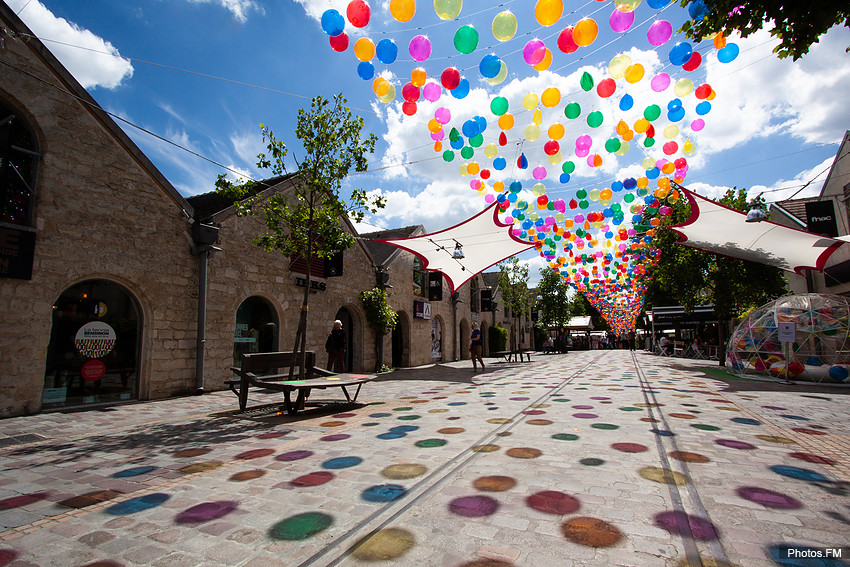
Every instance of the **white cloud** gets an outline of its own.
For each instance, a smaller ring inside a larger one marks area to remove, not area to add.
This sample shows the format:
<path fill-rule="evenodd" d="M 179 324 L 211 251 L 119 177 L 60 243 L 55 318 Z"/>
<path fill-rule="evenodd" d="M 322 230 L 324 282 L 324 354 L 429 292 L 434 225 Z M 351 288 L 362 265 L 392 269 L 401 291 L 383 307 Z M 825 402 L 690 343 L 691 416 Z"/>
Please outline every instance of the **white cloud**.
<path fill-rule="evenodd" d="M 57 58 L 80 83 L 84 88 L 103 87 L 109 89 L 116 88 L 133 75 L 133 67 L 130 61 L 121 57 L 117 49 L 109 42 L 67 20 L 57 17 L 37 0 L 7 0 L 7 4 L 16 12 L 21 11 L 19 16 L 38 38 L 43 41 Z"/>
<path fill-rule="evenodd" d="M 247 16 L 249 12 L 253 10 L 263 15 L 264 11 L 262 7 L 252 0 L 187 0 L 193 3 L 210 3 L 217 4 L 226 9 L 230 12 L 236 20 L 243 23 L 247 21 Z"/>
<path fill-rule="evenodd" d="M 327 10 L 332 9 L 336 9 L 341 15 L 345 16 L 347 6 L 351 0 L 295 0 L 295 2 L 303 6 L 307 15 L 317 21 L 321 21 L 322 14 Z M 375 9 L 371 10 L 374 14 Z M 353 26 L 347 26 L 349 29 Z"/>

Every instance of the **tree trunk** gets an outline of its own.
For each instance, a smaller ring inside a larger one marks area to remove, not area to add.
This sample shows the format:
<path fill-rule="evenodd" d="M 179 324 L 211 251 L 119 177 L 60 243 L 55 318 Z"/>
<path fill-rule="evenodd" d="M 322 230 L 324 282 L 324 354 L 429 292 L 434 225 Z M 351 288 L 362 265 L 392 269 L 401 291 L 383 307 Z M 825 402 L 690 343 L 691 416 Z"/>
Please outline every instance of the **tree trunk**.
<path fill-rule="evenodd" d="M 309 310 L 309 300 L 311 281 L 312 255 L 313 234 L 312 232 L 313 210 L 313 194 L 311 191 L 309 199 L 310 200 L 309 233 L 308 246 L 306 258 L 306 269 L 305 286 L 298 327 L 296 333 L 293 351 L 297 355 L 293 358 L 289 373 L 289 378 L 292 379 L 296 364 L 299 369 L 298 377 L 303 380 L 306 376 L 305 368 L 306 364 L 306 348 L 307 318 Z"/>

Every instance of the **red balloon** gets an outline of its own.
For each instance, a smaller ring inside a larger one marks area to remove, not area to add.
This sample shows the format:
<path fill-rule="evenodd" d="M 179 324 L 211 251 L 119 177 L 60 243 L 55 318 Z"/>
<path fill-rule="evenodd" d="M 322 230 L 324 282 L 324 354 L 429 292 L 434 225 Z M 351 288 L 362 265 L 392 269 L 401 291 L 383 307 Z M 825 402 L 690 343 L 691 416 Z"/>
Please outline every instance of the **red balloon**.
<path fill-rule="evenodd" d="M 354 27 L 361 28 L 365 27 L 370 22 L 371 11 L 368 3 L 364 0 L 352 0 L 348 5 L 346 13 L 349 21 Z"/>
<path fill-rule="evenodd" d="M 601 98 L 605 98 L 609 97 L 615 93 L 616 89 L 616 82 L 611 78 L 606 78 L 599 83 L 597 87 L 597 93 Z"/>
<path fill-rule="evenodd" d="M 341 52 L 345 51 L 349 45 L 349 37 L 346 32 L 343 32 L 337 36 L 333 36 L 329 38 L 329 42 L 331 47 L 334 51 Z"/>
<path fill-rule="evenodd" d="M 564 29 L 559 36 L 557 42 L 559 49 L 564 53 L 569 54 L 577 51 L 579 47 L 573 39 L 573 25 Z"/>
<path fill-rule="evenodd" d="M 653 125 L 650 125 L 645 133 L 646 137 L 651 138 L 655 138 L 655 130 Z"/>
<path fill-rule="evenodd" d="M 453 90 L 458 87 L 461 78 L 460 73 L 457 69 L 453 67 L 449 67 L 444 70 L 441 75 L 441 82 L 442 86 L 448 90 Z"/>
<path fill-rule="evenodd" d="M 486 180 L 487 179 L 491 176 L 491 172 L 487 169 L 482 169 L 480 172 L 480 176 L 481 178 Z"/>
<path fill-rule="evenodd" d="M 687 162 L 685 158 L 680 157 L 674 161 L 674 166 L 675 164 L 676 169 L 683 169 L 686 165 L 687 167 Z"/>
<path fill-rule="evenodd" d="M 409 101 L 405 101 L 402 105 L 402 109 L 404 114 L 408 116 L 414 115 L 417 111 L 417 106 L 416 102 Z"/>
<path fill-rule="evenodd" d="M 663 152 L 667 155 L 671 155 L 675 154 L 678 149 L 678 144 L 674 141 L 669 141 L 663 145 Z"/>
<path fill-rule="evenodd" d="M 697 69 L 701 64 L 702 58 L 699 52 L 694 51 L 689 60 L 681 67 L 686 71 L 693 71 Z"/>
<path fill-rule="evenodd" d="M 551 156 L 557 154 L 560 148 L 559 143 L 555 140 L 551 140 L 546 142 L 544 146 L 544 151 L 547 155 Z"/>
<path fill-rule="evenodd" d="M 712 87 L 706 83 L 701 85 L 695 89 L 695 95 L 697 99 L 703 100 L 707 98 L 712 92 Z"/>
<path fill-rule="evenodd" d="M 410 82 L 408 82 L 403 86 L 402 91 L 402 96 L 405 101 L 412 102 L 416 102 L 419 100 L 421 92 L 419 87 L 417 87 Z"/>
<path fill-rule="evenodd" d="M 569 203 L 569 207 L 572 209 L 576 209 L 578 206 L 578 204 L 576 200 L 575 199 L 571 199 Z"/>
<path fill-rule="evenodd" d="M 507 139 L 506 135 L 504 131 L 503 130 L 500 134 L 499 139 L 499 145 L 504 146 L 507 144 Z"/>

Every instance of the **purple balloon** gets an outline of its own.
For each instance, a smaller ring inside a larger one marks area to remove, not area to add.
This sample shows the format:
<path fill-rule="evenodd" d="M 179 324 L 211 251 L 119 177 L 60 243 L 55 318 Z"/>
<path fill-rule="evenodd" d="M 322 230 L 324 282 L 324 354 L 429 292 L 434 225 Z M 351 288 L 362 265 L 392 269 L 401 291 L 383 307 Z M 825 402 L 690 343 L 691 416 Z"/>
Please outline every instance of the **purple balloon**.
<path fill-rule="evenodd" d="M 673 30 L 671 24 L 665 20 L 658 20 L 651 25 L 647 33 L 647 38 L 650 44 L 657 46 L 663 45 L 665 43 L 671 38 Z"/>
<path fill-rule="evenodd" d="M 525 46 L 523 50 L 523 56 L 526 63 L 530 65 L 536 65 L 543 61 L 546 54 L 546 47 L 542 40 L 536 39 L 531 39 Z"/>
<path fill-rule="evenodd" d="M 441 96 L 441 89 L 440 85 L 434 82 L 428 82 L 424 87 L 422 93 L 424 98 L 430 102 L 436 102 Z"/>
<path fill-rule="evenodd" d="M 443 140 L 445 136 L 445 132 L 442 130 L 438 131 L 440 132 L 435 133 L 431 133 L 431 136 L 434 141 L 441 141 Z"/>
<path fill-rule="evenodd" d="M 671 80 L 669 75 L 665 73 L 660 73 L 653 77 L 650 84 L 653 91 L 658 92 L 662 92 L 668 88 L 670 84 Z"/>
<path fill-rule="evenodd" d="M 417 35 L 409 42 L 409 53 L 414 60 L 419 62 L 427 60 L 430 57 L 432 49 L 431 43 L 428 37 L 423 35 Z"/>
<path fill-rule="evenodd" d="M 577 149 L 589 149 L 592 145 L 592 138 L 587 134 L 577 137 L 575 144 Z M 593 406 L 573 406 L 577 409 L 591 409 Z"/>
<path fill-rule="evenodd" d="M 628 12 L 623 12 L 616 8 L 612 13 L 609 19 L 609 24 L 612 30 L 618 33 L 626 32 L 632 25 L 635 19 L 635 15 L 634 11 Z"/>

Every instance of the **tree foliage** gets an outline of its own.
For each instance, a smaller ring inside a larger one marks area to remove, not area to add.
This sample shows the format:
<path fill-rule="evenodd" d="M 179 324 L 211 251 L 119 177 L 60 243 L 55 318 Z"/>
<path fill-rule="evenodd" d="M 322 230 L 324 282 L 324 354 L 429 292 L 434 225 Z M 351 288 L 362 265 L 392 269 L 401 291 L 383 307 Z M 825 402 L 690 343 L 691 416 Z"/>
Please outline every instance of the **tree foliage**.
<path fill-rule="evenodd" d="M 527 285 L 528 281 L 528 266 L 520 263 L 516 257 L 512 257 L 500 264 L 499 281 L 499 290 L 505 309 L 509 309 L 512 319 L 522 319 L 529 313 L 531 295 Z M 517 337 L 519 337 L 519 331 L 517 326 Z"/>
<path fill-rule="evenodd" d="M 662 251 L 657 264 L 651 271 L 652 278 L 647 289 L 647 306 L 682 305 L 688 310 L 697 305 L 714 304 L 715 312 L 720 319 L 729 319 L 740 315 L 749 308 L 757 306 L 786 293 L 786 281 L 780 269 L 757 263 L 713 254 L 678 244 L 678 235 L 668 228 L 660 228 L 653 243 Z M 741 211 L 747 211 L 750 205 L 746 190 L 731 189 L 717 202 Z M 669 224 L 684 222 L 690 216 L 690 206 L 681 200 L 674 205 Z M 764 205 L 763 199 L 759 197 L 752 201 Z"/>
<path fill-rule="evenodd" d="M 565 325 L 571 316 L 571 308 L 570 286 L 558 272 L 547 266 L 540 270 L 541 279 L 537 289 L 538 298 L 537 303 L 539 315 L 538 321 L 546 328 L 553 326 L 558 327 Z"/>
<path fill-rule="evenodd" d="M 375 347 L 376 357 L 376 371 L 380 371 L 383 364 L 383 337 L 394 329 L 398 321 L 398 314 L 389 306 L 387 302 L 389 295 L 382 287 L 375 287 L 375 288 L 361 292 L 359 298 L 364 309 L 367 321 L 375 333 L 376 341 Z"/>
<path fill-rule="evenodd" d="M 381 199 L 369 200 L 364 190 L 355 189 L 347 199 L 340 194 L 343 181 L 351 171 L 367 171 L 367 155 L 373 152 L 377 138 L 374 134 L 362 135 L 364 120 L 352 114 L 345 98 L 340 94 L 330 101 L 320 96 L 314 97 L 309 110 L 299 109 L 295 133 L 304 152 L 300 159 L 295 158 L 298 170 L 289 189 L 266 194 L 263 190 L 272 184 L 251 181 L 232 182 L 220 174 L 216 182 L 216 191 L 237 203 L 237 214 L 241 216 L 257 216 L 265 225 L 265 231 L 254 239 L 254 243 L 268 252 L 277 251 L 285 256 L 303 258 L 307 265 L 303 302 L 293 350 L 299 352 L 298 365 L 303 373 L 305 358 L 311 263 L 314 257 L 327 258 L 350 247 L 354 240 L 340 220 L 345 216 L 361 221 L 366 211 L 374 213 L 385 205 Z M 257 167 L 279 177 L 288 174 L 285 160 L 290 150 L 266 125 L 260 125 L 266 152 L 258 155 Z"/>
<path fill-rule="evenodd" d="M 737 0 L 680 0 L 681 5 L 689 8 L 692 15 L 698 10 L 704 14 L 702 19 L 692 19 L 686 22 L 681 29 L 689 38 L 698 41 L 722 31 L 725 36 L 735 30 L 745 37 L 761 29 L 769 22 L 773 23 L 772 35 L 781 41 L 774 51 L 780 58 L 791 57 L 796 60 L 806 54 L 814 43 L 833 26 L 843 24 L 850 28 L 850 6 L 845 2 L 813 2 L 809 0 L 791 0 L 777 1 L 767 0 L 744 2 Z"/>

